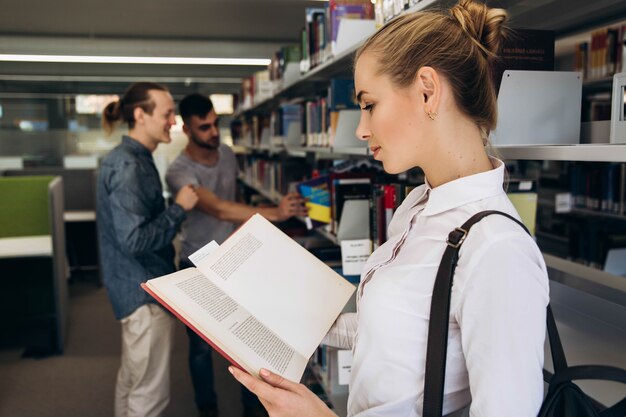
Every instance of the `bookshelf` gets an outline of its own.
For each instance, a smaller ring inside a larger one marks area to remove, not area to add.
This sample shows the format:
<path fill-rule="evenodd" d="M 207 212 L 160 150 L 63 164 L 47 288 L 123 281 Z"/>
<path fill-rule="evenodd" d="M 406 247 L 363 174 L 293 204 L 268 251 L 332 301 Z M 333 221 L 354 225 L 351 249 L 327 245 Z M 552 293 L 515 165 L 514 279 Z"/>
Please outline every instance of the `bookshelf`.
<path fill-rule="evenodd" d="M 547 266 L 550 272 L 550 279 L 601 298 L 626 307 L 626 278 L 613 275 L 606 272 L 548 254 L 544 254 L 544 258 Z M 282 196 L 279 194 L 265 190 L 258 184 L 251 182 L 240 176 L 241 181 L 274 203 L 278 203 Z M 320 228 L 315 230 L 335 244 L 339 244 L 337 237 L 325 230 Z M 626 220 L 625 216 L 612 215 L 616 217 Z M 599 212 L 592 212 L 601 216 L 603 214 Z M 582 210 L 583 213 L 592 211 L 589 210 Z M 560 235 L 554 238 L 563 239 Z"/>
<path fill-rule="evenodd" d="M 536 160 L 569 161 L 622 162 L 626 162 L 626 144 L 610 144 L 548 145 L 508 146 L 492 147 L 504 160 Z M 306 147 L 276 146 L 272 147 L 260 145 L 261 146 L 244 146 L 240 148 L 250 151 L 263 151 L 274 154 L 284 152 L 292 156 L 303 156 L 307 153 L 312 153 L 318 155 L 326 155 L 340 160 L 346 156 L 357 156 L 366 157 L 370 156 L 369 149 L 365 145 L 361 148 L 355 147 L 339 148 L 333 147 Z"/>
<path fill-rule="evenodd" d="M 508 146 L 496 147 L 497 152 L 501 154 L 504 159 L 513 160 L 540 160 L 563 161 L 585 161 L 608 162 L 626 162 L 626 145 L 608 144 L 593 144 L 530 146 Z"/>
<path fill-rule="evenodd" d="M 623 349 L 626 333 L 626 278 L 546 253 L 544 254 L 554 296 L 555 311 L 563 315 L 558 324 L 565 326 L 563 338 L 569 356 L 569 349 L 576 350 L 571 356 L 571 364 L 604 363 L 602 359 L 616 357 L 616 351 Z M 626 144 L 595 143 L 591 144 L 561 145 L 498 146 L 493 148 L 495 154 L 508 161 L 565 161 L 626 163 Z M 239 113 L 243 118 L 258 114 L 267 114 L 281 102 L 298 98 L 313 96 L 328 85 L 330 77 L 351 76 L 354 56 L 363 40 L 279 90 L 273 97 Z M 300 146 L 270 147 L 246 146 L 246 152 L 265 152 L 269 155 L 283 153 L 288 156 L 323 159 L 370 158 L 369 152 L 364 143 L 364 147 L 304 147 Z M 586 32 L 557 39 L 556 48 L 556 68 L 566 65 L 569 58 L 561 60 L 564 50 L 590 35 L 591 30 L 585 28 Z M 612 77 L 601 77 L 584 81 L 583 90 L 586 94 L 611 90 Z M 623 9 L 616 4 L 604 11 L 608 21 L 616 22 L 621 18 L 625 23 Z M 622 221 L 626 216 L 574 209 L 579 216 L 611 218 Z M 430 7 L 451 4 L 436 0 L 424 0 L 416 4 L 410 11 L 415 11 Z M 537 231 L 538 237 L 545 236 L 562 244 L 567 242 L 568 238 L 559 234 Z M 602 391 L 589 389 L 596 399 L 607 404 L 611 401 Z M 578 13 L 577 21 L 568 22 L 571 26 L 585 27 L 585 13 Z M 324 230 L 317 231 L 335 244 L 339 244 L 337 238 Z M 621 359 L 609 363 L 626 368 L 626 363 Z M 549 18 L 544 18 L 540 28 L 549 28 Z M 258 184 L 246 184 L 262 193 Z M 277 201 L 278 196 L 265 194 Z M 619 13 L 609 20 L 613 11 Z M 595 338 L 592 343 L 586 344 L 591 338 Z M 572 7 L 582 8 L 581 4 Z M 610 329 L 617 329 L 613 334 Z"/>
<path fill-rule="evenodd" d="M 550 279 L 572 288 L 580 290 L 586 293 L 621 306 L 626 307 L 626 278 L 613 275 L 597 269 L 589 267 L 547 254 L 543 255 L 550 273 Z"/>
<path fill-rule="evenodd" d="M 249 116 L 260 113 L 266 113 L 271 109 L 275 107 L 281 102 L 287 100 L 316 94 L 320 89 L 327 85 L 330 78 L 344 76 L 351 76 L 353 60 L 356 52 L 362 46 L 366 39 L 359 39 L 354 42 L 352 46 L 342 51 L 335 56 L 305 73 L 295 80 L 284 85 L 274 93 L 273 97 L 264 100 L 248 108 L 240 109 L 234 116 Z M 443 4 L 443 0 L 420 0 L 415 4 L 403 12 L 405 13 L 414 12 Z"/>

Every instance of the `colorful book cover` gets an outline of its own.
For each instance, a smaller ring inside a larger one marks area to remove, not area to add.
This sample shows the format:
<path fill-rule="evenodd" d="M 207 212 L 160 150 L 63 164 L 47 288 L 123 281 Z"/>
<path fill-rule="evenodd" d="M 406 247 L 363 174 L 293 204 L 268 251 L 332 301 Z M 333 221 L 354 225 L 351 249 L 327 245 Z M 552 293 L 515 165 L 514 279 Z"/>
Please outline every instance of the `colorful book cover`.
<path fill-rule="evenodd" d="M 309 217 L 313 222 L 313 227 L 316 227 L 327 224 L 331 222 L 330 192 L 329 187 L 329 180 L 328 176 L 321 176 L 302 182 L 297 185 L 298 192 L 306 199 L 306 205 L 309 210 Z"/>
<path fill-rule="evenodd" d="M 332 1 L 330 5 L 330 18 L 332 30 L 331 31 L 331 39 L 334 43 L 337 39 L 339 26 L 341 19 L 374 19 L 374 8 L 370 1 L 365 0 L 353 1 L 339 1 Z"/>

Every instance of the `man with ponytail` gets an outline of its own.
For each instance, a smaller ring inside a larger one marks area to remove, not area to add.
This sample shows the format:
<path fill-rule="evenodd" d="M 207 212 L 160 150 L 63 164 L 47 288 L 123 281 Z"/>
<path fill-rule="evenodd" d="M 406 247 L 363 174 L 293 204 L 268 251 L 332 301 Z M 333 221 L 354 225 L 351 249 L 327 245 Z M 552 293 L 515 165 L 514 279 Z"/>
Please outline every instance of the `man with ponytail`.
<path fill-rule="evenodd" d="M 171 142 L 170 129 L 175 123 L 175 109 L 173 99 L 166 88 L 156 83 L 140 82 L 130 86 L 119 101 L 110 103 L 103 112 L 103 127 L 110 134 L 118 122 L 122 121 L 128 125 L 128 135 L 124 135 L 120 144 L 103 158 L 98 176 L 97 203 L 98 230 L 103 280 L 117 320 L 122 324 L 122 356 L 115 389 L 115 417 L 159 417 L 169 402 L 169 368 L 173 337 L 174 319 L 139 287 L 142 282 L 155 277 L 175 272 L 173 240 L 188 212 L 195 207 L 198 198 L 192 186 L 182 187 L 171 206 L 166 207 L 160 179 L 151 154 L 159 144 Z"/>
<path fill-rule="evenodd" d="M 449 10 L 428 10 L 402 15 L 381 28 L 356 52 L 355 87 L 362 114 L 356 135 L 367 143 L 375 160 L 381 161 L 386 172 L 397 174 L 419 165 L 427 182 L 411 191 L 394 214 L 388 229 L 388 240 L 372 254 L 363 269 L 357 295 L 357 313 L 341 314 L 325 338 L 326 343 L 353 351 L 347 414 L 351 417 L 422 417 L 425 403 L 430 416 L 433 402 L 425 402 L 425 377 L 435 362 L 426 363 L 431 304 L 438 266 L 447 247 L 456 247 L 446 240 L 453 230 L 466 236 L 454 274 L 449 315 L 441 319 L 450 326 L 446 341 L 447 353 L 441 415 L 455 413 L 469 406 L 470 417 L 536 417 L 543 397 L 542 371 L 549 286 L 545 262 L 535 242 L 518 224 L 504 216 L 488 216 L 468 232 L 457 229 L 476 214 L 487 211 L 499 211 L 519 221 L 519 216 L 503 190 L 504 162 L 487 153 L 487 137 L 496 124 L 496 99 L 490 73 L 490 61 L 497 55 L 507 15 L 504 10 L 491 8 L 475 0 L 461 0 Z M 327 417 L 335 414 L 304 386 L 262 369 L 258 379 L 230 366 L 233 376 L 257 395 L 272 417 Z"/>

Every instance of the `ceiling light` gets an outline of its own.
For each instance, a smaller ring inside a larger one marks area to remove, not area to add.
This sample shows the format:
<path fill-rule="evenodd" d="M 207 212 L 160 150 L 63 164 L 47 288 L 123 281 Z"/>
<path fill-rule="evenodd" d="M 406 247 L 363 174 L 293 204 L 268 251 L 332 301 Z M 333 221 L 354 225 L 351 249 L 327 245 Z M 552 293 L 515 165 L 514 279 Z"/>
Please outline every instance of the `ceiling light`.
<path fill-rule="evenodd" d="M 188 65 L 207 65 L 266 66 L 270 64 L 270 59 L 234 58 L 206 58 L 184 57 L 141 57 L 119 56 L 88 56 L 66 55 L 33 55 L 11 54 L 0 54 L 0 61 L 25 62 L 45 62 L 68 63 L 94 63 L 117 64 L 165 64 Z"/>

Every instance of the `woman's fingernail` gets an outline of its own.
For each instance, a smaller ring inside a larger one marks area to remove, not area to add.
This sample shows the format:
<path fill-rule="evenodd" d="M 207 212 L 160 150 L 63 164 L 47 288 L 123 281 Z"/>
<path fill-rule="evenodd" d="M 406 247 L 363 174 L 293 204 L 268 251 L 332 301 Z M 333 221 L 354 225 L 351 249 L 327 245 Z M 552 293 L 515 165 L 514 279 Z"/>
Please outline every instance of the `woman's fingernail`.
<path fill-rule="evenodd" d="M 260 371 L 260 375 L 264 377 L 266 377 L 270 376 L 270 372 L 269 371 L 265 369 L 261 369 Z"/>
<path fill-rule="evenodd" d="M 229 366 L 228 369 L 231 374 L 234 374 L 234 368 L 231 366 Z"/>

